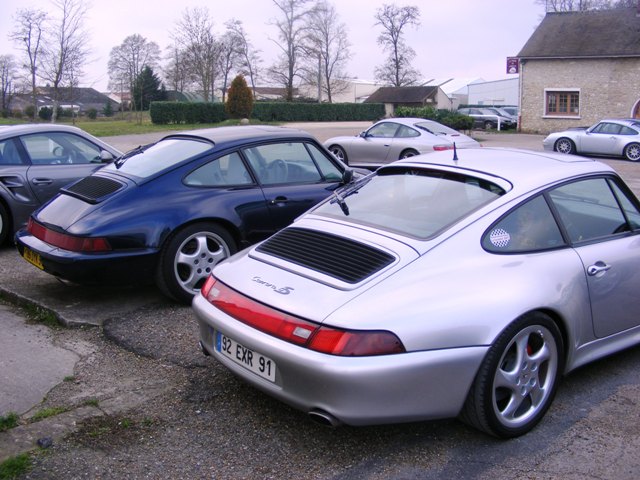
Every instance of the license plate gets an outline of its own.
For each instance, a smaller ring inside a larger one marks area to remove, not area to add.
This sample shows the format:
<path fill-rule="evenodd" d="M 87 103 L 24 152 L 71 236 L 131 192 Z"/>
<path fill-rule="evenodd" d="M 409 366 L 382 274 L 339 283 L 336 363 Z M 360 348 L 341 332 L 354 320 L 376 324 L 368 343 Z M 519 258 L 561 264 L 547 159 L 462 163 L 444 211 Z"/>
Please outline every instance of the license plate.
<path fill-rule="evenodd" d="M 23 249 L 23 258 L 30 263 L 43 271 L 44 269 L 40 255 L 37 253 L 32 251 L 25 246 Z"/>
<path fill-rule="evenodd" d="M 219 332 L 217 332 L 215 349 L 237 364 L 270 381 L 275 383 L 276 366 L 274 362 L 269 358 L 248 348 Z"/>

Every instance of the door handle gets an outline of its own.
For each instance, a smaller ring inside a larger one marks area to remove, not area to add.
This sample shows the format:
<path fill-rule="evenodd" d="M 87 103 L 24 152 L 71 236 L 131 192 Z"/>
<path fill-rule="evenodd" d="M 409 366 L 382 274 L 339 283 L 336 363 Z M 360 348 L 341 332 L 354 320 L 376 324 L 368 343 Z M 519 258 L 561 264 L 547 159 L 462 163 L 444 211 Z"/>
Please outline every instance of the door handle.
<path fill-rule="evenodd" d="M 609 265 L 601 261 L 599 261 L 594 264 L 588 267 L 587 272 L 589 276 L 595 276 L 599 274 L 600 273 L 608 271 L 611 267 L 611 265 Z"/>
<path fill-rule="evenodd" d="M 270 202 L 271 205 L 275 205 L 279 204 L 288 203 L 289 201 L 290 200 L 286 197 L 282 196 L 279 196 L 274 199 L 273 198 Z"/>
<path fill-rule="evenodd" d="M 52 179 L 44 178 L 34 178 L 31 182 L 35 185 L 49 185 L 53 183 L 53 181 Z"/>

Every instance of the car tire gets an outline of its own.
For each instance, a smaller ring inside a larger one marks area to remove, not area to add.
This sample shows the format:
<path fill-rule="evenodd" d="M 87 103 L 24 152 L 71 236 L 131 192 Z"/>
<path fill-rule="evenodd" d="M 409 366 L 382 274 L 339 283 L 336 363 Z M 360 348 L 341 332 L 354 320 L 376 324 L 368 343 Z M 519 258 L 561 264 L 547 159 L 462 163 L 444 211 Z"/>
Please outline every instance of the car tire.
<path fill-rule="evenodd" d="M 341 146 L 337 145 L 332 145 L 329 147 L 329 151 L 336 157 L 345 164 L 348 165 L 348 158 L 346 152 Z"/>
<path fill-rule="evenodd" d="M 640 143 L 629 143 L 624 149 L 624 156 L 627 160 L 636 162 L 640 160 Z"/>
<path fill-rule="evenodd" d="M 571 140 L 567 138 L 561 138 L 556 141 L 554 146 L 554 150 L 560 153 L 569 154 L 575 154 L 576 150 L 575 143 Z"/>
<path fill-rule="evenodd" d="M 0 246 L 4 245 L 4 244 L 8 237 L 11 230 L 11 223 L 8 212 L 2 203 L 0 203 Z"/>
<path fill-rule="evenodd" d="M 562 337 L 558 327 L 550 317 L 542 313 L 534 312 L 523 316 L 508 326 L 498 337 L 487 353 L 472 385 L 460 416 L 461 420 L 482 431 L 500 438 L 510 438 L 519 436 L 528 432 L 541 420 L 551 404 L 556 392 L 560 377 L 564 367 L 564 351 Z"/>
<path fill-rule="evenodd" d="M 419 154 L 420 153 L 415 150 L 411 149 L 407 149 L 407 150 L 402 151 L 399 157 L 399 159 L 403 159 L 415 156 Z"/>
<path fill-rule="evenodd" d="M 484 128 L 485 130 L 489 130 L 494 128 L 498 128 L 494 125 L 494 123 L 490 121 L 485 121 L 484 124 Z"/>
<path fill-rule="evenodd" d="M 202 222 L 187 226 L 173 234 L 166 242 L 161 252 L 156 277 L 156 282 L 161 291 L 169 297 L 182 303 L 189 304 L 209 276 L 214 266 L 237 251 L 237 246 L 231 235 L 223 228 L 216 224 L 208 222 Z"/>

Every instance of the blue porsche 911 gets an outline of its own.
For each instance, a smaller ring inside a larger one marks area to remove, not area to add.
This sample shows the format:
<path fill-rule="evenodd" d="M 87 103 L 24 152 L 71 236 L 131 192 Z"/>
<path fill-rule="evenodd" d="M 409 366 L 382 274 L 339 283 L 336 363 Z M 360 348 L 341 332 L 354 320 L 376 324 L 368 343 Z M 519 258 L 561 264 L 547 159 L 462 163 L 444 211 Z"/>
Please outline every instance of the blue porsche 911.
<path fill-rule="evenodd" d="M 17 248 L 25 260 L 48 273 L 75 283 L 136 283 L 154 281 L 164 294 L 188 304 L 210 274 L 212 267 L 238 250 L 263 239 L 291 223 L 295 218 L 326 197 L 352 174 L 309 133 L 288 128 L 261 126 L 241 126 L 208 129 L 172 134 L 155 143 L 134 149 L 99 171 L 67 187 L 32 215 L 26 227 L 16 234 Z"/>

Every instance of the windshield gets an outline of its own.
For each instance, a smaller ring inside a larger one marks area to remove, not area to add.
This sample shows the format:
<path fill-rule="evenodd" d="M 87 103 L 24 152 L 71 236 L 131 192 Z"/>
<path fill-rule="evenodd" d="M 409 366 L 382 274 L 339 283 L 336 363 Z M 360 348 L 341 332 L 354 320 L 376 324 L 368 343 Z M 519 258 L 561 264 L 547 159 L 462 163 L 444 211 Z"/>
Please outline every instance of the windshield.
<path fill-rule="evenodd" d="M 356 189 L 339 190 L 340 200 L 334 199 L 323 204 L 313 212 L 317 214 L 362 224 L 422 239 L 432 238 L 473 211 L 504 194 L 504 190 L 495 184 L 479 178 L 445 171 L 401 168 L 403 169 L 386 169 L 370 177 Z"/>
<path fill-rule="evenodd" d="M 142 178 L 146 178 L 166 169 L 174 166 L 188 159 L 205 152 L 214 147 L 211 143 L 192 139 L 192 138 L 187 139 L 169 138 L 171 139 L 162 140 L 155 144 L 136 149 L 126 154 L 115 162 L 104 167 L 105 169 L 127 174 Z"/>

